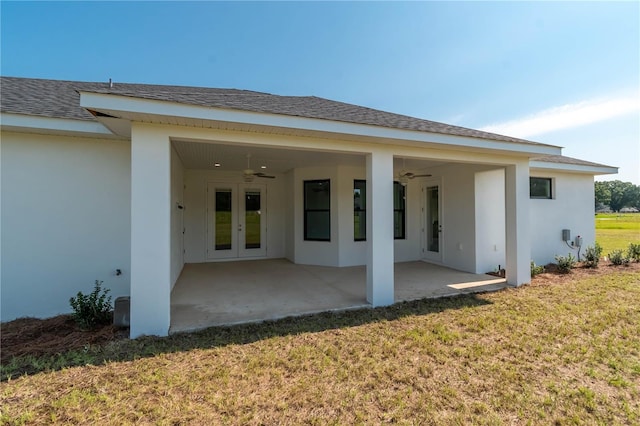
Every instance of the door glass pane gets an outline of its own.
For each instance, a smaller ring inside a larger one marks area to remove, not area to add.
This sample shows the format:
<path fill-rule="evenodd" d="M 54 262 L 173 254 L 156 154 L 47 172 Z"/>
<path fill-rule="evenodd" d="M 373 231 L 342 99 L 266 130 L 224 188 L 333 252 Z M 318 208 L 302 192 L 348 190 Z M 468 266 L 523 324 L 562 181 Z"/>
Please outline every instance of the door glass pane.
<path fill-rule="evenodd" d="M 427 187 L 427 249 L 431 252 L 439 252 L 439 200 L 438 187 Z"/>
<path fill-rule="evenodd" d="M 231 189 L 222 189 L 216 190 L 215 197 L 215 250 L 231 250 L 232 246 L 231 240 L 232 230 L 232 218 L 231 214 L 232 194 Z"/>
<path fill-rule="evenodd" d="M 255 249 L 261 247 L 261 195 L 259 191 L 246 190 L 245 195 L 245 249 Z"/>

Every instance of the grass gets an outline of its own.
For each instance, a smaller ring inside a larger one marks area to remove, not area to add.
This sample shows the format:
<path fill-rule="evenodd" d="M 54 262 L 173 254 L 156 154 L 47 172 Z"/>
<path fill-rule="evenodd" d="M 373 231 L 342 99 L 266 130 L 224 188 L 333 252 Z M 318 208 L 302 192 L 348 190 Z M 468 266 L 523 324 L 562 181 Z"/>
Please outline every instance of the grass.
<path fill-rule="evenodd" d="M 0 385 L 1 423 L 166 424 L 378 424 L 382 423 L 421 424 L 640 424 L 640 270 L 623 268 L 610 274 L 579 277 L 563 276 L 563 284 L 537 284 L 495 293 L 405 303 L 386 308 L 324 314 L 265 323 L 222 328 L 212 328 L 199 333 L 121 341 L 28 362 L 42 373 L 11 378 Z M 3 376 L 18 370 L 19 359 L 3 368 Z"/>
<path fill-rule="evenodd" d="M 605 255 L 617 249 L 626 250 L 630 242 L 640 243 L 640 214 L 616 214 L 597 214 L 595 219 L 596 235 L 596 239 L 602 247 Z"/>

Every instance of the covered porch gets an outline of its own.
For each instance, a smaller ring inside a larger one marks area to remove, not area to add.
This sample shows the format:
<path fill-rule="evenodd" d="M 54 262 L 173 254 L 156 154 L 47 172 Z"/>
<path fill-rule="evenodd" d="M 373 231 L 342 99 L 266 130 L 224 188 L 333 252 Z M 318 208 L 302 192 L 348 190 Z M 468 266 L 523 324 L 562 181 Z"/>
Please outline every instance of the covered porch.
<path fill-rule="evenodd" d="M 321 312 L 353 309 L 371 306 L 366 297 L 366 266 L 338 267 L 315 266 L 295 264 L 285 259 L 266 259 L 245 261 L 186 264 L 171 294 L 171 320 L 170 333 L 197 330 L 212 326 L 253 322 Z M 394 302 L 441 297 L 473 292 L 495 291 L 507 287 L 505 279 L 483 274 L 472 274 L 420 261 L 395 263 L 394 272 Z"/>

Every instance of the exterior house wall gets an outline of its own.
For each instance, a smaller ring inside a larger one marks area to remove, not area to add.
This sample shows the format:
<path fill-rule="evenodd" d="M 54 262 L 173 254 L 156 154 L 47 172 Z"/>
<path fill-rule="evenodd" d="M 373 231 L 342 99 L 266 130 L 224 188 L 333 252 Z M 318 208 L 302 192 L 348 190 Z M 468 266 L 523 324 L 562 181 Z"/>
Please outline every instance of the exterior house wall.
<path fill-rule="evenodd" d="M 353 198 L 354 184 L 354 180 L 366 180 L 366 171 L 364 167 L 354 167 L 338 166 L 338 173 L 338 204 L 335 210 L 338 217 L 339 227 L 338 225 L 339 255 L 338 266 L 347 266 L 364 265 L 366 262 L 367 246 L 367 241 L 354 241 L 354 203 Z"/>
<path fill-rule="evenodd" d="M 233 184 L 244 183 L 239 172 L 224 172 L 205 170 L 198 170 L 186 169 L 184 173 L 184 183 L 185 187 L 184 198 L 185 202 L 184 217 L 184 248 L 185 252 L 184 261 L 188 263 L 200 263 L 210 261 L 206 256 L 207 244 L 207 187 L 209 182 L 225 182 Z M 267 193 L 267 258 L 280 258 L 285 257 L 285 219 L 287 207 L 285 203 L 285 175 L 276 174 L 276 179 L 261 179 L 258 183 L 265 184 Z"/>
<path fill-rule="evenodd" d="M 284 216 L 285 222 L 285 241 L 284 239 L 285 247 L 285 256 L 289 261 L 294 262 L 295 258 L 295 233 L 294 210 L 291 206 L 294 206 L 294 195 L 293 191 L 294 185 L 294 175 L 293 170 L 289 170 L 283 175 L 284 191 L 284 205 L 287 206 Z"/>
<path fill-rule="evenodd" d="M 184 250 L 183 219 L 184 209 L 180 209 L 179 206 L 183 206 L 184 188 L 184 167 L 180 158 L 172 146 L 171 155 L 171 249 L 171 289 L 174 286 L 184 266 Z"/>
<path fill-rule="evenodd" d="M 442 216 L 441 220 L 443 244 L 442 252 L 442 263 L 446 266 L 456 269 L 474 273 L 476 269 L 475 258 L 475 174 L 477 168 L 473 165 L 465 165 L 461 164 L 442 167 L 435 171 L 434 176 L 441 176 L 442 206 Z"/>
<path fill-rule="evenodd" d="M 489 171 L 477 172 L 475 176 L 475 202 L 476 246 L 476 273 L 483 273 L 495 270 L 499 265 L 504 269 L 506 260 L 505 245 L 506 232 L 505 223 L 505 169 L 498 169 Z"/>
<path fill-rule="evenodd" d="M 418 180 L 412 180 L 405 186 L 406 218 L 405 239 L 398 239 L 394 240 L 394 258 L 395 262 L 401 262 L 416 261 L 422 258 L 421 250 L 422 244 L 421 238 L 422 238 L 421 230 L 423 226 L 422 208 L 424 201 L 422 197 L 422 183 Z"/>
<path fill-rule="evenodd" d="M 113 298 L 129 294 L 130 276 L 130 206 L 131 192 L 130 143 L 126 141 L 2 132 L 0 141 L 2 153 L 1 163 L 2 201 L 1 221 L 2 269 L 1 317 L 3 321 L 26 315 L 44 317 L 70 312 L 69 298 L 81 291 L 86 294 L 92 290 L 95 280 L 102 280 Z M 121 269 L 122 275 L 116 276 L 115 269 Z"/>
<path fill-rule="evenodd" d="M 294 263 L 301 264 L 310 264 L 324 266 L 339 266 L 339 226 L 338 215 L 340 203 L 340 189 L 337 167 L 310 167 L 308 168 L 297 168 L 293 170 L 294 232 Z M 330 224 L 331 228 L 330 241 L 304 241 L 304 193 L 303 182 L 307 180 L 321 180 L 330 179 Z"/>
<path fill-rule="evenodd" d="M 540 266 L 555 261 L 555 255 L 565 256 L 570 253 L 577 257 L 577 250 L 572 250 L 562 239 L 562 229 L 570 229 L 572 241 L 579 234 L 583 239 L 582 255 L 587 245 L 593 245 L 595 241 L 595 233 L 594 216 L 595 212 L 594 201 L 594 180 L 592 175 L 565 173 L 532 169 L 530 173 L 532 177 L 552 178 L 552 199 L 530 199 L 531 253 L 532 260 Z"/>

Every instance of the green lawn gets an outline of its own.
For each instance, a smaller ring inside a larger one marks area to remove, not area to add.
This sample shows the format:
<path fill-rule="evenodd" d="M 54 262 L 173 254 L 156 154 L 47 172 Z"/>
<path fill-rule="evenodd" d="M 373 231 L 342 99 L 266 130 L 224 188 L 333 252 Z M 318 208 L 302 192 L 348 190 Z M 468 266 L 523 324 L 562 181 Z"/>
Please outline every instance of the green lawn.
<path fill-rule="evenodd" d="M 596 235 L 596 240 L 603 248 L 603 254 L 605 255 L 616 249 L 626 250 L 630 242 L 640 243 L 640 214 L 619 214 L 597 214 L 595 219 Z"/>
<path fill-rule="evenodd" d="M 14 377 L 0 386 L 0 423 L 137 424 L 391 424 L 640 424 L 640 269 L 628 267 L 611 274 L 569 278 L 561 284 L 532 285 L 490 294 L 410 302 L 387 308 L 324 314 L 266 323 L 209 329 L 200 333 L 123 341 L 49 358 L 18 360 L 3 367 L 3 377 L 13 371 Z M 59 369 L 21 377 L 14 376 L 21 364 L 35 370 Z M 87 363 L 93 365 L 58 368 Z"/>

